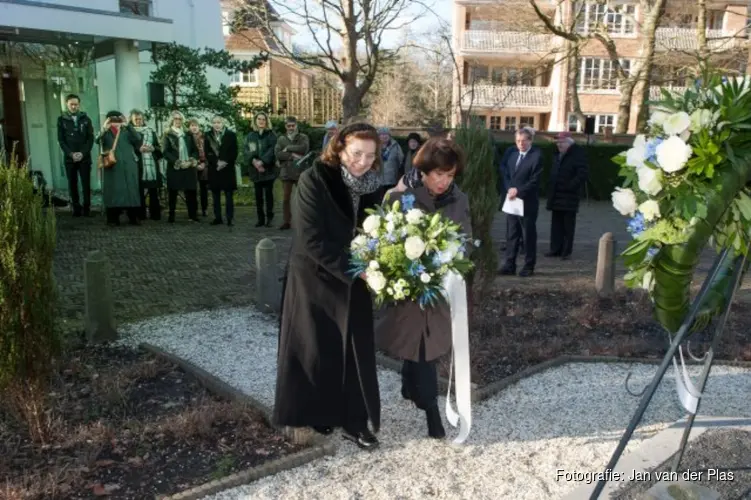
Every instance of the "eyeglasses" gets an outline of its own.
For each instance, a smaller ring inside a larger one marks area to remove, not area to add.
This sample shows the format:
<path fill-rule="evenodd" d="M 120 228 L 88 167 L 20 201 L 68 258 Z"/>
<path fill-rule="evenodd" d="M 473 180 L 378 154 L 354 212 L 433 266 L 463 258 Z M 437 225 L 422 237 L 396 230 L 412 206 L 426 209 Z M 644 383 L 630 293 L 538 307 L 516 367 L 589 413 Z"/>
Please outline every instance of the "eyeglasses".
<path fill-rule="evenodd" d="M 375 161 L 376 155 L 372 153 L 365 154 L 361 151 L 352 151 L 345 149 L 347 155 L 358 161 L 364 157 L 366 161 L 371 163 Z"/>

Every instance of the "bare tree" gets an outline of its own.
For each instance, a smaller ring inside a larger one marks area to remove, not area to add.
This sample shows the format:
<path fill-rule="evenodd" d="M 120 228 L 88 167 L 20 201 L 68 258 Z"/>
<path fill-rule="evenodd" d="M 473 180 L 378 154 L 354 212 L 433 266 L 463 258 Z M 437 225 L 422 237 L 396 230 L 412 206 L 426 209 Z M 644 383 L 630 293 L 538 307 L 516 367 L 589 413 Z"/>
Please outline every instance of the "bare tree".
<path fill-rule="evenodd" d="M 340 80 L 343 90 L 342 103 L 344 120 L 359 115 L 364 98 L 370 90 L 376 77 L 383 68 L 397 60 L 400 48 L 388 49 L 384 46 L 387 39 L 422 15 L 421 2 L 414 0 L 236 0 L 237 8 L 233 14 L 231 24 L 234 32 L 241 32 L 248 27 L 261 28 L 273 39 L 279 54 L 309 67 L 316 68 L 332 74 Z M 282 39 L 273 28 L 283 20 L 305 31 L 312 37 L 315 46 L 313 51 L 299 51 L 287 40 Z"/>

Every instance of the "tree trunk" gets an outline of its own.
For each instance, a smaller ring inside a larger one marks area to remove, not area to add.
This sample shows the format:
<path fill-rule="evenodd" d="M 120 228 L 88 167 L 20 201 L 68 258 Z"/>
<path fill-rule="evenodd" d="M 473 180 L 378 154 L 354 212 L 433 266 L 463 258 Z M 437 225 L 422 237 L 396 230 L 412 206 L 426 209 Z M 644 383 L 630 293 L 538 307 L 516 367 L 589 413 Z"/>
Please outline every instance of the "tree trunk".
<path fill-rule="evenodd" d="M 342 97 L 342 112 L 343 114 L 342 119 L 345 124 L 348 120 L 355 117 L 359 114 L 362 104 L 362 95 L 354 82 L 346 82 L 344 85 L 344 91 Z"/>
<path fill-rule="evenodd" d="M 621 97 L 619 102 L 617 118 L 616 134 L 627 134 L 631 112 L 631 105 L 636 79 L 632 77 L 620 84 Z"/>
<path fill-rule="evenodd" d="M 649 116 L 649 108 L 648 103 L 650 94 L 651 72 L 654 63 L 654 59 L 656 38 L 656 32 L 664 5 L 666 0 L 655 0 L 648 12 L 644 10 L 645 16 L 642 28 L 642 62 L 639 68 L 638 81 L 638 102 L 639 110 L 636 127 L 637 132 L 642 132 L 646 129 Z"/>

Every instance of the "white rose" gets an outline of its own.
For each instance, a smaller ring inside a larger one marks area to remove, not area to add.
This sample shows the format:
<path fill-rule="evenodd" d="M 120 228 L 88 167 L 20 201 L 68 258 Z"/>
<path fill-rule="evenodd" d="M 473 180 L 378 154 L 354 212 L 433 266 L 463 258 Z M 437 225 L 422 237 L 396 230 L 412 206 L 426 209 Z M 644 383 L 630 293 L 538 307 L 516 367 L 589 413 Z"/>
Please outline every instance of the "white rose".
<path fill-rule="evenodd" d="M 626 153 L 626 165 L 637 168 L 641 168 L 644 164 L 646 149 L 630 148 Z"/>
<path fill-rule="evenodd" d="M 416 236 L 411 236 L 406 239 L 404 244 L 406 256 L 408 259 L 413 260 L 417 259 L 424 253 L 426 246 L 424 241 L 420 237 Z"/>
<path fill-rule="evenodd" d="M 377 215 L 372 214 L 365 219 L 363 223 L 363 230 L 372 236 L 377 236 L 381 221 L 381 217 Z"/>
<path fill-rule="evenodd" d="M 379 271 L 368 272 L 366 277 L 366 281 L 369 287 L 374 291 L 378 293 L 384 289 L 386 285 L 386 279 L 384 275 Z"/>
<path fill-rule="evenodd" d="M 691 118 L 686 112 L 680 111 L 672 114 L 666 118 L 662 125 L 665 133 L 669 135 L 680 135 L 690 127 L 691 123 Z"/>
<path fill-rule="evenodd" d="M 365 236 L 363 235 L 358 235 L 352 240 L 351 245 L 351 249 L 357 249 L 362 248 L 366 246 L 367 240 Z"/>
<path fill-rule="evenodd" d="M 698 132 L 703 129 L 707 127 L 711 126 L 713 119 L 713 114 L 711 110 L 705 109 L 697 109 L 692 113 L 690 117 L 691 121 L 690 131 L 694 133 Z"/>
<path fill-rule="evenodd" d="M 647 142 L 646 138 L 644 134 L 638 134 L 635 138 L 635 139 L 632 145 L 632 148 L 645 150 L 646 148 Z"/>
<path fill-rule="evenodd" d="M 378 262 L 374 260 L 373 260 L 369 262 L 368 269 L 373 270 L 378 270 L 380 267 Z"/>
<path fill-rule="evenodd" d="M 639 205 L 638 209 L 643 215 L 645 220 L 649 222 L 656 219 L 660 217 L 660 211 L 659 204 L 654 200 L 648 200 Z"/>
<path fill-rule="evenodd" d="M 393 220 L 391 220 L 387 222 L 386 227 L 386 231 L 390 233 L 394 231 L 395 227 L 395 224 Z"/>
<path fill-rule="evenodd" d="M 679 137 L 675 136 L 671 136 L 666 140 L 659 144 L 656 149 L 656 158 L 659 165 L 665 172 L 674 173 L 679 171 L 685 168 L 687 162 L 692 155 L 692 148 Z"/>
<path fill-rule="evenodd" d="M 409 224 L 415 224 L 419 222 L 422 218 L 424 216 L 424 212 L 422 210 L 413 208 L 409 210 L 406 214 L 406 219 Z"/>
<path fill-rule="evenodd" d="M 636 171 L 638 178 L 638 185 L 640 190 L 651 196 L 655 196 L 662 190 L 662 186 L 660 178 L 660 171 L 644 166 L 637 169 Z"/>
<path fill-rule="evenodd" d="M 431 276 L 427 273 L 422 273 L 420 276 L 420 280 L 424 283 L 426 284 L 430 282 L 431 280 Z"/>
<path fill-rule="evenodd" d="M 652 114 L 648 121 L 650 126 L 662 126 L 668 115 L 665 111 L 657 110 L 652 113 Z"/>
<path fill-rule="evenodd" d="M 613 205 L 616 210 L 624 216 L 628 215 L 633 217 L 637 208 L 637 204 L 635 195 L 631 189 L 625 189 L 617 187 L 611 196 Z"/>

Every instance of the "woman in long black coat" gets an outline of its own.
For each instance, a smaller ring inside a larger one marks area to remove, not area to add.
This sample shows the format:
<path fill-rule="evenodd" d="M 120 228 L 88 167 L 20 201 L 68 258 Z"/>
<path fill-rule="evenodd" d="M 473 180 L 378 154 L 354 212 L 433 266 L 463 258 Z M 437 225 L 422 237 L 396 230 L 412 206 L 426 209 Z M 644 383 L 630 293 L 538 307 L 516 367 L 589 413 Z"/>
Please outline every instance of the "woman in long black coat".
<path fill-rule="evenodd" d="M 184 192 L 189 218 L 195 222 L 199 221 L 197 214 L 198 207 L 197 192 L 198 177 L 197 172 L 199 153 L 192 134 L 186 132 L 183 126 L 184 116 L 178 111 L 173 111 L 169 129 L 165 134 L 162 147 L 163 158 L 167 161 L 167 178 L 169 213 L 168 222 L 175 223 L 176 204 L 179 190 Z"/>
<path fill-rule="evenodd" d="M 214 220 L 211 225 L 222 225 L 221 196 L 224 192 L 226 208 L 226 217 L 228 226 L 232 226 L 234 214 L 234 202 L 233 198 L 234 192 L 237 188 L 237 180 L 235 166 L 238 154 L 238 143 L 236 133 L 226 128 L 225 120 L 219 116 L 215 116 L 212 121 L 212 130 L 205 135 L 205 142 L 204 149 L 208 166 L 208 183 L 212 192 L 214 212 Z"/>
<path fill-rule="evenodd" d="M 320 160 L 300 177 L 292 208 L 294 234 L 285 283 L 281 318 L 274 420 L 276 424 L 295 427 L 309 426 L 324 434 L 332 433 L 334 427 L 342 427 L 345 437 L 364 449 L 375 449 L 379 441 L 368 428 L 368 419 L 377 433 L 380 426 L 380 400 L 376 368 L 371 295 L 362 276 L 353 278 L 348 271 L 350 243 L 366 215 L 364 211 L 382 201 L 378 172 L 380 159 L 378 134 L 372 126 L 360 123 L 346 126 L 330 141 Z"/>
<path fill-rule="evenodd" d="M 436 360 L 450 351 L 452 347 L 451 315 L 449 305 L 442 299 L 437 305 L 423 309 L 416 302 L 407 300 L 386 308 L 376 327 L 376 342 L 379 347 L 392 356 L 404 360 L 402 370 L 402 394 L 404 398 L 413 401 L 418 408 L 425 411 L 429 437 L 443 438 L 445 434 L 437 402 L 438 393 Z M 438 212 L 461 226 L 463 232 L 471 239 L 471 221 L 468 198 L 454 183 L 454 176 L 461 174 L 464 167 L 464 154 L 457 144 L 446 139 L 434 138 L 427 141 L 414 158 L 414 169 L 389 195 L 389 202 L 400 199 L 406 192 L 415 196 L 414 206 L 429 214 Z"/>

